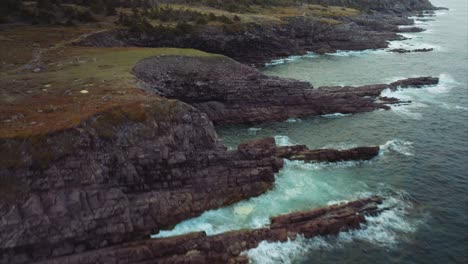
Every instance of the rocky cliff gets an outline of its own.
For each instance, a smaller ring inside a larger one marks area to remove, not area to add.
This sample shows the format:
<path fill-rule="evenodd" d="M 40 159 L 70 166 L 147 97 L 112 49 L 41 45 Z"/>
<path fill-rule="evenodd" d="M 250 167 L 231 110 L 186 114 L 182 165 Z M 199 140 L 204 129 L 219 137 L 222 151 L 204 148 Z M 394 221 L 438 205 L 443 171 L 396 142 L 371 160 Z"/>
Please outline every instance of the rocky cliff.
<path fill-rule="evenodd" d="M 201 214 L 205 210 L 222 206 L 263 193 L 272 186 L 274 175 L 282 165 L 282 161 L 267 151 L 262 151 L 247 155 L 240 151 L 227 151 L 219 141 L 211 122 L 206 116 L 190 106 L 181 102 L 163 99 L 152 99 L 140 104 L 124 106 L 93 116 L 76 127 L 35 138 L 1 139 L 2 157 L 0 176 L 3 194 L 0 205 L 0 263 L 22 263 L 80 252 L 147 237 L 161 228 L 168 228 L 182 220 Z M 3 161 L 15 159 L 16 163 Z"/>
<path fill-rule="evenodd" d="M 313 161 L 329 161 L 370 159 L 378 154 L 378 147 L 355 149 L 342 151 L 330 150 L 309 150 L 305 146 L 277 147 L 273 138 L 258 140 L 241 144 L 237 150 L 227 151 L 218 138 L 212 124 L 205 114 L 183 102 L 150 96 L 145 101 L 115 107 L 92 116 L 82 122 L 78 126 L 30 137 L 1 138 L 2 159 L 0 165 L 0 256 L 0 263 L 28 263 L 72 254 L 77 263 L 94 262 L 86 252 L 101 248 L 108 248 L 102 252 L 128 246 L 121 244 L 147 238 L 151 234 L 170 227 L 185 219 L 199 215 L 206 210 L 221 207 L 265 192 L 273 185 L 275 173 L 282 167 L 284 158 Z M 198 243 L 187 236 L 186 242 L 192 246 Z M 169 257 L 178 248 L 174 246 L 165 256 Z M 254 237 L 255 244 L 262 240 L 265 236 Z M 217 258 L 224 257 L 226 252 L 222 250 Z M 247 237 L 258 233 L 249 231 Z M 243 234 L 237 240 L 241 240 L 247 235 Z"/>
<path fill-rule="evenodd" d="M 259 24 L 249 24 L 235 30 L 227 30 L 217 27 L 206 27 L 190 34 L 176 35 L 168 35 L 150 31 L 143 34 L 124 30 L 108 31 L 94 34 L 79 42 L 77 45 L 107 47 L 131 46 L 144 47 L 169 47 L 192 48 L 212 53 L 221 54 L 247 64 L 261 65 L 277 58 L 306 53 L 311 51 L 319 53 L 335 52 L 337 50 L 357 50 L 386 48 L 389 40 L 396 40 L 402 38 L 396 34 L 399 30 L 397 24 L 412 24 L 411 20 L 393 16 L 389 16 L 385 19 L 368 16 L 364 16 L 356 18 L 346 18 L 339 24 L 332 24 L 311 18 L 297 17 L 291 18 L 284 24 L 277 25 Z"/>
<path fill-rule="evenodd" d="M 366 216 L 377 214 L 386 209 L 378 205 L 382 203 L 382 197 L 372 197 L 347 203 L 279 216 L 270 219 L 271 224 L 263 228 L 251 230 L 239 230 L 212 236 L 208 236 L 203 232 L 194 233 L 173 237 L 140 241 L 93 251 L 78 255 L 50 260 L 40 263 L 47 264 L 57 264 L 66 263 L 73 264 L 118 263 L 123 259 L 128 263 L 189 263 L 198 264 L 209 263 L 230 264 L 241 263 L 245 264 L 249 263 L 248 257 L 240 254 L 244 251 L 258 246 L 260 242 L 265 241 L 274 242 L 292 240 L 296 239 L 298 234 L 310 238 L 320 235 L 333 235 L 345 230 L 359 229 L 366 220 Z"/>
<path fill-rule="evenodd" d="M 401 31 L 397 25 L 413 25 L 413 20 L 406 18 L 410 15 L 426 10 L 432 10 L 437 9 L 426 0 L 387 0 L 383 1 L 361 0 L 323 0 L 316 3 L 327 5 L 353 7 L 362 11 L 359 15 L 347 15 L 327 14 L 323 16 L 309 15 L 298 15 L 282 18 L 282 23 L 245 23 L 223 27 L 206 25 L 193 31 L 181 34 L 171 34 L 155 29 L 144 32 L 134 32 L 123 29 L 101 32 L 91 35 L 76 44 L 86 46 L 114 47 L 123 46 L 152 47 L 169 47 L 192 48 L 212 53 L 222 54 L 243 63 L 261 65 L 274 59 L 311 52 L 321 53 L 334 52 L 338 50 L 358 50 L 388 48 L 388 41 L 402 39 L 397 33 Z"/>
<path fill-rule="evenodd" d="M 357 8 L 365 10 L 371 10 L 380 12 L 385 13 L 401 13 L 418 11 L 427 10 L 435 10 L 436 8 L 427 0 L 381 0 L 377 1 L 373 0 L 317 0 L 317 3 L 332 5 L 340 6 L 344 6 Z"/>

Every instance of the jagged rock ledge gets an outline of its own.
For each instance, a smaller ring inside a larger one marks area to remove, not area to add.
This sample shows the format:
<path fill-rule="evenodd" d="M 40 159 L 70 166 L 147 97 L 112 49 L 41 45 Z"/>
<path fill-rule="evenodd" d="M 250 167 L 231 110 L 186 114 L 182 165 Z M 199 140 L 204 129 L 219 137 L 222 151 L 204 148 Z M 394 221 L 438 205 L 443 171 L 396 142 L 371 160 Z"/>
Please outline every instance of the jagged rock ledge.
<path fill-rule="evenodd" d="M 384 200 L 380 197 L 371 197 L 351 202 L 312 210 L 293 213 L 271 218 L 271 223 L 268 227 L 252 230 L 246 230 L 234 231 L 212 236 L 208 236 L 203 232 L 192 233 L 180 236 L 156 239 L 150 239 L 89 252 L 74 256 L 58 258 L 40 263 L 45 264 L 57 264 L 61 263 L 76 264 L 117 263 L 124 259 L 126 263 L 163 263 L 167 264 L 184 263 L 228 263 L 233 264 L 248 263 L 248 257 L 240 254 L 244 251 L 258 246 L 261 241 L 275 242 L 279 241 L 284 242 L 290 239 L 294 240 L 299 235 L 309 238 L 321 235 L 334 235 L 344 231 L 361 228 L 361 224 L 366 223 L 366 215 L 375 215 L 386 209 L 379 206 Z"/>
<path fill-rule="evenodd" d="M 199 215 L 207 210 L 217 208 L 264 193 L 272 187 L 275 173 L 283 166 L 283 158 L 325 160 L 368 159 L 368 153 L 342 152 L 320 150 L 316 152 L 307 150 L 304 146 L 285 148 L 276 146 L 273 138 L 242 144 L 237 150 L 229 151 L 223 146 L 207 116 L 195 108 L 180 101 L 148 96 L 144 101 L 118 106 L 93 115 L 76 126 L 45 134 L 23 137 L 1 138 L 0 183 L 0 263 L 29 263 L 67 255 L 80 255 L 87 251 L 103 248 L 143 239 L 160 230 L 169 228 L 181 221 Z"/>
<path fill-rule="evenodd" d="M 398 25 L 413 25 L 414 21 L 407 17 L 418 14 L 429 14 L 438 8 L 434 7 L 428 0 L 390 0 L 380 1 L 356 0 L 351 1 L 343 0 L 325 1 L 331 6 L 338 6 L 355 8 L 361 10 L 360 15 L 341 16 L 333 16 L 323 19 L 312 16 L 301 16 L 289 17 L 279 24 L 263 23 L 248 23 L 232 30 L 226 30 L 216 26 L 208 26 L 198 29 L 194 32 L 180 35 L 170 34 L 164 34 L 164 32 L 152 31 L 140 33 L 124 29 L 101 32 L 91 35 L 75 44 L 77 45 L 99 47 L 173 47 L 198 49 L 207 52 L 225 55 L 243 63 L 254 65 L 263 65 L 275 59 L 287 57 L 293 55 L 302 55 L 308 52 L 325 53 L 332 53 L 338 50 L 360 50 L 388 48 L 388 41 L 404 39 L 397 33 L 406 32 L 418 32 L 422 29 L 416 28 L 401 29 Z M 328 22 L 331 17 L 333 23 Z"/>
<path fill-rule="evenodd" d="M 424 52 L 429 52 L 434 50 L 433 48 L 429 48 L 415 49 L 411 50 L 399 48 L 400 49 L 395 49 L 389 50 L 390 52 L 399 53 L 407 53 Z"/>
<path fill-rule="evenodd" d="M 255 152 L 257 151 L 271 150 L 278 158 L 282 158 L 290 160 L 294 160 L 322 162 L 330 162 L 368 160 L 369 160 L 379 155 L 380 146 L 368 147 L 359 147 L 345 150 L 325 149 L 320 149 L 310 150 L 306 145 L 282 146 L 276 146 L 274 138 L 265 138 L 262 139 L 245 142 L 239 145 L 238 150 L 242 152 L 246 155 L 250 155 L 254 156 L 259 154 Z"/>
<path fill-rule="evenodd" d="M 415 87 L 438 84 L 438 78 L 428 77 L 411 78 L 394 82 L 390 84 L 380 84 L 355 87 L 320 87 L 314 90 L 310 83 L 288 79 L 267 76 L 255 69 L 223 56 L 202 58 L 198 57 L 160 56 L 144 59 L 138 62 L 133 69 L 134 74 L 140 82 L 140 87 L 148 91 L 170 98 L 174 98 L 190 104 L 206 114 L 216 124 L 251 124 L 263 122 L 282 121 L 292 117 L 298 117 L 322 115 L 336 113 L 355 113 L 372 111 L 376 109 L 390 109 L 383 101 L 378 101 L 379 93 L 388 88 L 394 90 L 398 88 Z"/>
<path fill-rule="evenodd" d="M 275 173 L 282 167 L 282 160 L 267 152 L 260 152 L 254 156 L 247 156 L 239 151 L 227 151 L 218 138 L 212 124 L 205 114 L 180 101 L 149 98 L 145 102 L 117 107 L 84 120 L 79 126 L 49 134 L 26 138 L 1 138 L 0 180 L 2 191 L 0 195 L 0 263 L 26 263 L 63 255 L 76 254 L 89 250 L 141 239 L 163 228 L 168 228 L 185 219 L 199 215 L 207 210 L 231 204 L 240 200 L 259 195 L 271 188 Z"/>

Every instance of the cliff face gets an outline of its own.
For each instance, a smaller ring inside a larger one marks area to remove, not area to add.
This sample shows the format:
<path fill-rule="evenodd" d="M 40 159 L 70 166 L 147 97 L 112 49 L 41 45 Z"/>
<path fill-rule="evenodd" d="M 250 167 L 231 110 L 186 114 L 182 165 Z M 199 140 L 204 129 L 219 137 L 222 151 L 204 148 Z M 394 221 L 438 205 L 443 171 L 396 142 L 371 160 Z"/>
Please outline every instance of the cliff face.
<path fill-rule="evenodd" d="M 145 240 L 88 252 L 82 254 L 40 262 L 44 264 L 60 264 L 64 263 L 73 264 L 117 263 L 124 259 L 128 263 L 163 263 L 167 264 L 186 263 L 198 264 L 209 263 L 248 264 L 248 257 L 244 255 L 238 256 L 244 251 L 258 246 L 261 241 L 275 242 L 280 241 L 294 240 L 300 234 L 307 238 L 322 235 L 335 235 L 342 231 L 360 228 L 362 223 L 366 222 L 365 215 L 375 215 L 386 209 L 378 205 L 382 203 L 382 197 L 372 197 L 347 203 L 306 211 L 293 213 L 271 218 L 271 226 L 250 230 L 239 230 L 212 236 L 208 236 L 203 232 L 192 233 L 175 237 Z"/>
<path fill-rule="evenodd" d="M 208 58 L 171 56 L 162 56 L 140 60 L 132 71 L 140 81 L 140 87 L 166 97 L 178 99 L 192 105 L 206 114 L 216 124 L 239 124 L 286 120 L 287 118 L 336 113 L 354 113 L 370 111 L 380 108 L 389 109 L 386 105 L 376 99 L 384 89 L 397 87 L 430 85 L 438 82 L 438 78 L 415 78 L 389 84 L 368 85 L 359 87 L 321 87 L 314 90 L 309 83 L 287 79 L 266 76 L 255 69 L 225 57 Z"/>
<path fill-rule="evenodd" d="M 361 9 L 374 10 L 379 12 L 388 13 L 401 13 L 437 9 L 427 0 L 381 0 L 377 1 L 373 0 L 318 0 L 319 3 L 324 3 L 331 5 L 353 7 Z"/>
<path fill-rule="evenodd" d="M 94 116 L 77 127 L 42 136 L 37 142 L 32 139 L 2 139 L 2 150 L 19 155 L 20 160 L 17 164 L 5 163 L 0 169 L 0 182 L 10 185 L 10 196 L 1 197 L 0 210 L 1 221 L 0 228 L 0 263 L 21 263 L 81 252 L 146 237 L 162 228 L 168 228 L 182 220 L 198 215 L 207 210 L 229 204 L 264 192 L 271 187 L 275 172 L 282 166 L 282 161 L 267 151 L 246 154 L 240 151 L 227 151 L 220 143 L 209 119 L 194 108 L 181 102 L 163 99 L 158 99 L 135 105 L 118 108 Z"/>
<path fill-rule="evenodd" d="M 108 47 L 130 46 L 145 47 L 168 47 L 193 48 L 207 52 L 225 55 L 243 63 L 260 65 L 277 58 L 297 54 L 303 54 L 310 51 L 321 53 L 334 52 L 338 50 L 359 50 L 385 48 L 389 45 L 386 41 L 399 39 L 397 24 L 410 24 L 411 20 L 392 16 L 375 18 L 364 16 L 363 17 L 345 18 L 338 24 L 332 24 L 312 18 L 297 17 L 288 19 L 284 24 L 277 25 L 261 24 L 248 24 L 234 30 L 223 30 L 222 28 L 209 26 L 189 34 L 177 35 L 169 35 L 161 34 L 155 31 L 142 34 L 122 30 L 102 32 L 92 35 L 77 44 L 77 45 Z"/>
<path fill-rule="evenodd" d="M 345 6 L 362 10 L 360 15 L 326 15 L 319 17 L 312 15 L 300 15 L 283 18 L 282 23 L 246 23 L 224 27 L 210 26 L 205 26 L 188 33 L 180 34 L 168 34 L 154 30 L 142 33 L 137 33 L 126 30 L 118 30 L 98 33 L 90 36 L 76 44 L 86 46 L 116 47 L 121 46 L 154 47 L 168 47 L 193 48 L 212 53 L 225 55 L 243 63 L 261 65 L 277 58 L 309 52 L 323 53 L 334 52 L 338 50 L 358 50 L 388 48 L 388 41 L 400 39 L 398 25 L 409 25 L 414 23 L 406 16 L 425 10 L 432 10 L 436 9 L 428 0 L 385 0 L 381 1 L 369 0 L 324 0 L 317 3 L 333 6 Z"/>
<path fill-rule="evenodd" d="M 387 85 L 371 85 L 359 87 L 322 87 L 314 90 L 309 83 L 266 76 L 254 69 L 222 56 L 197 57 L 185 56 L 159 56 L 141 60 L 132 70 L 143 88 L 173 99 L 167 99 L 147 94 L 95 113 L 73 126 L 40 133 L 10 133 L 0 139 L 0 256 L 0 263 L 24 263 L 80 253 L 142 239 L 164 228 L 168 228 L 185 219 L 196 216 L 207 210 L 227 205 L 263 193 L 272 186 L 275 174 L 282 166 L 282 158 L 305 160 L 332 161 L 356 159 L 369 159 L 378 154 L 378 148 L 364 148 L 345 151 L 324 150 L 314 151 L 301 146 L 290 148 L 277 148 L 272 139 L 242 144 L 236 151 L 227 151 L 217 136 L 212 123 L 251 123 L 281 120 L 290 117 L 340 112 L 349 114 L 387 107 L 376 100 L 382 89 L 409 86 L 420 86 L 437 83 L 439 79 L 426 77 L 403 80 Z M 391 97 L 385 101 L 395 102 Z"/>

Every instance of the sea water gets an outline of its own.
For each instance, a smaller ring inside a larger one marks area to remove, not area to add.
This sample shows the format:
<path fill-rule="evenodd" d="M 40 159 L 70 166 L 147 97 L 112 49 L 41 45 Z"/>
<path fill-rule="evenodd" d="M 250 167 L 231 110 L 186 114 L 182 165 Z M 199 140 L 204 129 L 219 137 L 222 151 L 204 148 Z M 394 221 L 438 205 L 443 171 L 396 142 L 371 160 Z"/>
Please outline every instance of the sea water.
<path fill-rule="evenodd" d="M 245 252 L 253 263 L 468 263 L 468 8 L 468 0 L 433 1 L 433 4 L 451 8 L 447 11 L 439 11 L 428 21 L 416 21 L 416 25 L 427 30 L 420 33 L 404 33 L 407 40 L 391 42 L 389 50 L 341 51 L 333 54 L 297 56 L 272 62 L 263 70 L 265 74 L 309 81 L 315 86 L 330 85 L 360 85 L 391 82 L 399 79 L 418 76 L 436 76 L 440 78 L 440 84 L 419 89 L 413 88 L 394 91 L 384 90 L 382 96 L 396 97 L 412 103 L 393 107 L 388 111 L 381 110 L 353 115 L 337 113 L 320 117 L 292 118 L 287 121 L 250 127 L 240 126 L 218 128 L 218 133 L 229 147 L 234 148 L 243 140 L 274 136 L 278 145 L 305 144 L 312 148 L 331 148 L 344 149 L 359 146 L 379 145 L 381 149 L 379 156 L 369 162 L 307 163 L 299 161 L 286 161 L 284 168 L 277 174 L 273 189 L 262 195 L 220 209 L 208 211 L 199 217 L 182 222 L 172 230 L 163 231 L 155 236 L 162 237 L 204 230 L 209 235 L 245 228 L 258 228 L 268 225 L 271 216 L 377 195 L 386 197 L 385 205 L 393 208 L 378 216 L 370 217 L 362 230 L 341 233 L 337 236 L 306 239 L 302 237 L 282 243 L 262 243 L 256 248 Z M 387 51 L 394 48 L 416 49 L 433 48 L 431 52 L 398 54 Z"/>

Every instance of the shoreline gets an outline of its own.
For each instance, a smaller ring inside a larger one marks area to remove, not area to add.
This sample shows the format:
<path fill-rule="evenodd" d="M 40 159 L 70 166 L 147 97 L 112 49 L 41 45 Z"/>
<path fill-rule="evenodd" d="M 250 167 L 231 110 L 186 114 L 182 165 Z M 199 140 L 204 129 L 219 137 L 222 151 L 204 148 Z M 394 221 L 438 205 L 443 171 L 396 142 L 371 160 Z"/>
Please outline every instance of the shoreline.
<path fill-rule="evenodd" d="M 274 175 L 283 165 L 283 158 L 337 162 L 349 159 L 370 159 L 378 153 L 378 148 L 363 148 L 362 156 L 355 150 L 338 151 L 332 150 L 312 151 L 300 146 L 278 148 L 272 139 L 242 144 L 237 150 L 228 151 L 216 134 L 214 124 L 251 124 L 284 120 L 293 117 L 338 113 L 356 113 L 388 108 L 387 104 L 402 103 L 392 98 L 379 96 L 383 89 L 402 87 L 421 87 L 437 84 L 439 78 L 425 77 L 402 80 L 389 84 L 368 85 L 359 87 L 325 87 L 313 88 L 309 83 L 265 76 L 244 63 L 259 65 L 278 56 L 314 50 L 318 52 L 332 51 L 347 45 L 350 50 L 368 47 L 388 47 L 387 41 L 397 36 L 398 23 L 409 23 L 409 18 L 390 18 L 381 24 L 364 16 L 346 23 L 358 24 L 357 28 L 341 26 L 329 30 L 322 41 L 311 46 L 306 36 L 292 38 L 288 35 L 282 39 L 292 39 L 293 43 L 266 43 L 279 36 L 269 33 L 286 30 L 279 28 L 269 29 L 264 38 L 260 37 L 265 27 L 245 33 L 260 39 L 261 45 L 252 48 L 217 52 L 237 58 L 242 64 L 223 56 L 161 55 L 140 58 L 131 70 L 136 82 L 131 89 L 138 90 L 134 98 L 125 98 L 129 104 L 121 104 L 93 112 L 73 125 L 37 136 L 11 137 L 1 138 L 2 158 L 0 169 L 0 181 L 11 188 L 11 192 L 1 198 L 0 211 L 2 216 L 0 253 L 5 256 L 0 263 L 26 263 L 32 261 L 53 262 L 55 258 L 81 255 L 143 239 L 159 230 L 170 227 L 181 221 L 201 214 L 206 210 L 217 208 L 263 194 L 270 189 L 274 181 Z M 310 30 L 317 31 L 325 30 L 323 25 L 298 20 L 286 24 L 291 32 Z M 186 257 L 167 259 L 168 263 L 176 263 L 181 260 L 206 261 L 206 257 L 194 256 L 186 252 Z M 108 41 L 110 37 L 101 32 L 87 37 L 81 44 L 88 45 L 96 38 Z M 202 38 L 190 48 L 206 45 L 207 39 Z M 251 40 L 235 34 L 235 39 L 241 39 L 246 47 Z M 183 40 L 178 40 L 174 47 L 187 47 Z M 327 34 L 338 34 L 342 40 L 336 41 Z M 246 263 L 246 258 L 242 258 L 232 263 Z M 145 249 L 146 245 L 135 246 L 137 251 Z M 215 44 L 212 49 L 202 51 L 220 51 Z M 35 239 L 29 238 L 28 233 L 36 233 Z M 253 56 L 259 50 L 269 51 Z M 326 229 L 322 234 L 336 233 Z M 226 42 L 223 34 L 219 40 Z M 390 21 L 391 26 L 383 26 Z"/>

